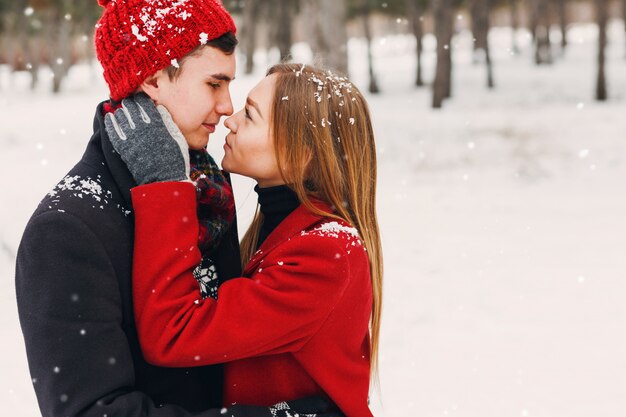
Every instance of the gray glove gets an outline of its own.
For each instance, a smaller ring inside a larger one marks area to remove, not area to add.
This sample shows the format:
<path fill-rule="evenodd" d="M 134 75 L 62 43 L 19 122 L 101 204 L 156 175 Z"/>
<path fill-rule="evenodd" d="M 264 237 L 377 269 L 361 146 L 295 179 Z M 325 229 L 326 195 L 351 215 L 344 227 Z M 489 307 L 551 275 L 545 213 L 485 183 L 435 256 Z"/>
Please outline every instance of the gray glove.
<path fill-rule="evenodd" d="M 189 150 L 185 138 L 173 121 L 167 109 L 163 105 L 156 106 L 150 98 L 143 92 L 122 101 L 122 107 L 116 110 L 113 114 L 109 113 L 105 114 L 105 127 L 114 149 L 118 152 L 136 181 L 139 185 L 156 182 L 188 180 L 190 171 Z"/>

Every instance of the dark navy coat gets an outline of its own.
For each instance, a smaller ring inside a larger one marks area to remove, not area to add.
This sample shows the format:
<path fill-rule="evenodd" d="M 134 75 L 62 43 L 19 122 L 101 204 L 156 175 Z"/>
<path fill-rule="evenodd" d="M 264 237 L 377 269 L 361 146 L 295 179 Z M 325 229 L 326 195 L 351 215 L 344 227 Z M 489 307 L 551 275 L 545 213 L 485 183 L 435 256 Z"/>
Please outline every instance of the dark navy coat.
<path fill-rule="evenodd" d="M 222 404 L 222 367 L 166 368 L 149 365 L 142 357 L 133 316 L 131 285 L 134 222 L 129 189 L 137 185 L 124 163 L 113 149 L 104 129 L 102 103 L 97 108 L 93 127 L 94 133 L 81 160 L 41 202 L 26 227 L 17 256 L 16 287 L 19 316 L 25 340 L 29 367 L 42 416 L 124 417 L 129 416 L 200 416 L 219 415 L 219 411 L 196 413 Z M 221 277 L 240 276 L 239 253 L 235 224 L 212 258 L 216 260 Z"/>

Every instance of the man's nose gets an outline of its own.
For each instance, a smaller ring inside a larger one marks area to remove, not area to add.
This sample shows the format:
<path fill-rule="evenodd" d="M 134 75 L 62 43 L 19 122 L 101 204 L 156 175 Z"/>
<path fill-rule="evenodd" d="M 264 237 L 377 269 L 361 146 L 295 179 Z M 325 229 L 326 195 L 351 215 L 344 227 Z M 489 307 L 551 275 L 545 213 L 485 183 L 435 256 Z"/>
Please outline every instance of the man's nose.
<path fill-rule="evenodd" d="M 229 116 L 233 114 L 233 107 L 231 99 L 230 92 L 228 88 L 226 88 L 224 93 L 220 97 L 217 107 L 217 112 L 221 115 Z"/>

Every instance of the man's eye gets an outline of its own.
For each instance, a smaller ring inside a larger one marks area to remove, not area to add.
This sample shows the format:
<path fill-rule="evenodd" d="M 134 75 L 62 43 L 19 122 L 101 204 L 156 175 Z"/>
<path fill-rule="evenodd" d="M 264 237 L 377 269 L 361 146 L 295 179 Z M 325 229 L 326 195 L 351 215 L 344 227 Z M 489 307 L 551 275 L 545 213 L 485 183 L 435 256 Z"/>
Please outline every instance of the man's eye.
<path fill-rule="evenodd" d="M 215 89 L 219 88 L 221 85 L 220 83 L 216 83 L 208 82 L 209 86 Z"/>

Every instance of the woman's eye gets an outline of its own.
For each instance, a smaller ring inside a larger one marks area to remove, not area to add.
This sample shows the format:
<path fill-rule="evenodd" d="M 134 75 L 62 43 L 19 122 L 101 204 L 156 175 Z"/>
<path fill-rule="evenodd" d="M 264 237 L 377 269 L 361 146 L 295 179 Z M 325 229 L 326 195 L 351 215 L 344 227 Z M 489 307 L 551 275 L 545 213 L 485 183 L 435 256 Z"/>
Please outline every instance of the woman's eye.
<path fill-rule="evenodd" d="M 245 114 L 246 118 L 251 119 L 250 114 L 247 107 L 243 108 L 245 109 Z"/>

